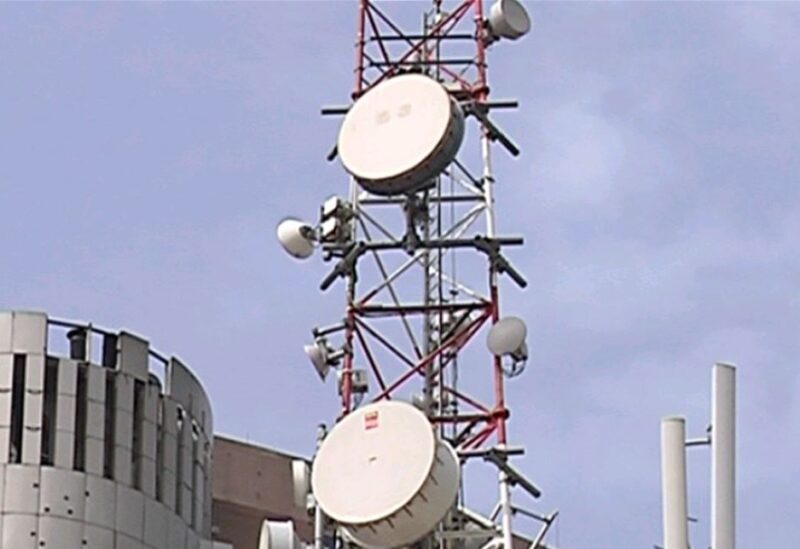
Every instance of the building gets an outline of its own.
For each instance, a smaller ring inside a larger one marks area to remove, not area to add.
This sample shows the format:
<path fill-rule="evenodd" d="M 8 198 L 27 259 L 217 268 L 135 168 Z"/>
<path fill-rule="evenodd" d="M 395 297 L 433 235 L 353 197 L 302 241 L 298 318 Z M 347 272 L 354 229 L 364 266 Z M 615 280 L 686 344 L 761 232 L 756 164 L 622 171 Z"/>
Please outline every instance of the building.
<path fill-rule="evenodd" d="M 164 357 L 151 350 L 147 341 L 127 332 L 111 333 L 86 324 L 58 321 L 36 312 L 1 312 L 0 317 L 0 538 L 4 549 L 41 549 L 207 549 L 229 547 L 212 541 L 212 461 L 213 425 L 210 402 L 200 382 L 179 359 Z"/>
<path fill-rule="evenodd" d="M 307 543 L 311 543 L 313 536 L 313 522 L 306 509 L 295 504 L 292 464 L 300 457 L 218 435 L 214 439 L 213 513 L 214 539 L 229 543 L 236 549 L 257 549 L 262 522 L 266 519 L 282 521 L 291 520 L 300 539 Z"/>

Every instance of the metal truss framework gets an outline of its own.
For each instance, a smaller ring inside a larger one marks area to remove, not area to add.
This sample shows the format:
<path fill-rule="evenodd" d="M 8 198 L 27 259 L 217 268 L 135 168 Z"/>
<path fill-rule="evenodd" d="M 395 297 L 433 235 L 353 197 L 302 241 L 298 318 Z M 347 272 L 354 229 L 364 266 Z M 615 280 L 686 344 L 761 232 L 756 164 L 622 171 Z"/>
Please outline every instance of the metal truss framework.
<path fill-rule="evenodd" d="M 348 381 L 357 358 L 366 361 L 379 389 L 373 400 L 392 398 L 398 389 L 414 379 L 422 379 L 431 393 L 436 386 L 468 409 L 469 413 L 449 414 L 430 403 L 433 422 L 465 425 L 465 431 L 458 439 L 458 448 L 470 449 L 478 447 L 496 434 L 498 443 L 506 443 L 505 423 L 508 414 L 503 395 L 503 376 L 498 359 L 493 362 L 494 403 L 486 405 L 446 383 L 444 374 L 448 367 L 455 367 L 459 353 L 487 321 L 495 322 L 499 315 L 497 279 L 499 251 L 487 249 L 496 241 L 494 233 L 494 180 L 491 173 L 489 132 L 482 128 L 480 157 L 485 163 L 479 176 L 465 162 L 458 158 L 435 183 L 418 197 L 387 198 L 370 195 L 352 181 L 350 199 L 354 215 L 352 242 L 358 242 L 348 251 L 323 285 L 327 288 L 337 274 L 347 278 L 346 353 L 343 368 L 342 413 L 353 410 L 355 396 Z M 490 41 L 483 24 L 483 7 L 480 1 L 466 0 L 444 13 L 440 1 L 425 16 L 422 34 L 406 34 L 375 1 L 360 1 L 354 100 L 392 75 L 404 72 L 423 72 L 441 81 L 464 106 L 489 111 L 485 44 Z M 447 270 L 447 258 L 460 247 L 484 252 L 488 260 L 485 276 L 489 289 L 476 289 Z M 371 323 L 377 318 L 398 320 L 407 341 L 399 344 Z M 408 223 L 399 224 L 387 216 L 417 208 L 415 224 L 422 234 L 416 242 L 409 243 Z M 376 359 L 371 345 L 380 345 L 405 367 L 401 373 L 391 376 L 391 366 Z M 424 281 L 426 291 L 421 300 L 405 301 L 400 288 L 409 281 L 417 288 Z M 359 285 L 358 270 L 371 258 L 379 276 Z M 448 49 L 465 50 L 464 44 L 473 49 L 472 57 L 448 57 Z M 414 317 L 423 317 L 422 334 L 415 333 Z M 446 209 L 457 204 L 459 212 L 447 219 Z M 390 254 L 404 258 L 399 264 L 386 257 Z M 505 239 L 506 243 L 521 243 L 521 239 Z"/>
<path fill-rule="evenodd" d="M 336 258 L 336 265 L 321 285 L 324 291 L 339 277 L 345 279 L 347 299 L 344 326 L 344 355 L 341 371 L 341 415 L 351 412 L 365 396 L 354 389 L 354 373 L 357 365 L 369 371 L 376 387 L 367 397 L 374 400 L 397 398 L 412 386 L 431 420 L 465 459 L 478 456 L 498 465 L 500 495 L 496 513 L 501 523 L 488 531 L 507 548 L 512 547 L 511 518 L 518 509 L 511 506 L 510 489 L 514 480 L 501 465 L 516 451 L 508 445 L 507 421 L 510 415 L 505 396 L 502 359 L 488 355 L 486 369 L 474 364 L 459 369 L 459 358 L 482 328 L 500 320 L 498 280 L 504 272 L 523 288 L 527 284 L 502 254 L 502 246 L 522 245 L 522 238 L 498 238 L 495 229 L 495 181 L 492 168 L 492 147 L 497 142 L 515 157 L 520 151 L 488 117 L 492 110 L 517 107 L 514 101 L 490 101 L 486 47 L 494 40 L 485 25 L 483 0 L 467 0 L 448 3 L 446 12 L 442 0 L 433 0 L 432 8 L 424 14 L 421 32 L 413 34 L 403 31 L 383 7 L 369 0 L 359 0 L 353 102 L 385 79 L 404 72 L 421 72 L 441 81 L 478 129 L 462 146 L 457 159 L 425 190 L 409 196 L 381 197 L 369 194 L 351 179 L 349 201 L 351 217 L 346 240 L 324 245 L 329 259 Z M 459 525 L 453 523 L 438 534 L 443 547 L 459 537 Z M 468 393 L 462 386 L 482 387 L 480 397 Z M 323 114 L 344 114 L 348 108 L 323 109 Z M 466 268 L 460 264 L 463 258 L 471 262 Z"/>

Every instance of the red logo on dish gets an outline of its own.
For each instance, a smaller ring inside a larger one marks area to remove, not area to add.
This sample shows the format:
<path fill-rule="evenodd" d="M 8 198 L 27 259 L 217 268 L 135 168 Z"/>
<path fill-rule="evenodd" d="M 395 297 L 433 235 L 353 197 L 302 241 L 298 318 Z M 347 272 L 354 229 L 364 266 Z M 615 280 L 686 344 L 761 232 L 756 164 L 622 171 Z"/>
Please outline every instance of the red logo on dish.
<path fill-rule="evenodd" d="M 366 431 L 372 429 L 377 428 L 379 423 L 378 418 L 378 411 L 367 413 L 364 417 L 364 425 Z"/>

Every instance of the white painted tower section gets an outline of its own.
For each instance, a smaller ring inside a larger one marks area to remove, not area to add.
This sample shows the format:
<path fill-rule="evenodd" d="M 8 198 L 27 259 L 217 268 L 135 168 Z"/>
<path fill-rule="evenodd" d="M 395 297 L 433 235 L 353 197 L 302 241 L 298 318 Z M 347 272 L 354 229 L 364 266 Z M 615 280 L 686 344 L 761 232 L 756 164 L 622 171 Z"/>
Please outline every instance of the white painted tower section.
<path fill-rule="evenodd" d="M 662 497 L 664 549 L 688 549 L 688 515 L 685 434 L 685 420 L 681 417 L 667 417 L 662 420 L 661 429 L 662 475 Z"/>
<path fill-rule="evenodd" d="M 714 365 L 712 377 L 712 440 L 711 444 L 712 456 L 711 542 L 712 549 L 735 549 L 735 385 L 735 367 L 729 364 L 718 363 Z"/>

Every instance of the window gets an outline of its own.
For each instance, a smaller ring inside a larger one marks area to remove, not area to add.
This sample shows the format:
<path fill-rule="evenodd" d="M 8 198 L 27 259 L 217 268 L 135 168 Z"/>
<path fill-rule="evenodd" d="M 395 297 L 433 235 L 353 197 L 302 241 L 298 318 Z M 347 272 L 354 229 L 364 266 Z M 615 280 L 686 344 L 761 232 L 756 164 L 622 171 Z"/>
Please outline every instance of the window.
<path fill-rule="evenodd" d="M 88 401 L 88 365 L 79 363 L 77 370 L 75 413 L 75 419 L 73 467 L 77 471 L 85 471 L 86 449 L 86 437 Z"/>
<path fill-rule="evenodd" d="M 140 490 L 142 481 L 141 477 L 142 471 L 143 437 L 144 408 L 145 404 L 145 382 L 135 379 L 134 386 L 133 413 L 131 465 L 132 475 L 132 485 L 135 489 Z"/>
<path fill-rule="evenodd" d="M 163 470 L 165 465 L 164 454 L 164 439 L 166 430 L 164 428 L 164 399 L 159 395 L 158 407 L 157 430 L 156 453 L 156 497 L 157 501 L 163 502 Z"/>
<path fill-rule="evenodd" d="M 176 487 L 175 494 L 176 501 L 175 508 L 177 514 L 181 516 L 183 508 L 183 489 L 183 465 L 184 461 L 183 457 L 186 450 L 184 443 L 184 429 L 187 429 L 185 414 L 183 409 L 179 407 L 177 410 L 177 441 L 176 464 L 175 470 L 176 472 L 175 483 Z"/>
<path fill-rule="evenodd" d="M 54 462 L 57 405 L 58 383 L 59 359 L 48 356 L 45 363 L 42 416 L 41 443 L 40 449 L 41 455 L 41 464 L 52 466 Z"/>
<path fill-rule="evenodd" d="M 11 420 L 9 454 L 8 459 L 9 463 L 21 463 L 22 453 L 23 431 L 23 423 L 25 388 L 26 368 L 26 355 L 22 354 L 15 354 L 13 358 L 13 376 L 12 387 Z"/>
<path fill-rule="evenodd" d="M 106 373 L 105 417 L 104 440 L 104 458 L 103 477 L 110 479 L 114 479 L 114 457 L 115 435 L 116 405 L 116 397 L 115 376 L 116 372 L 109 369 Z"/>

